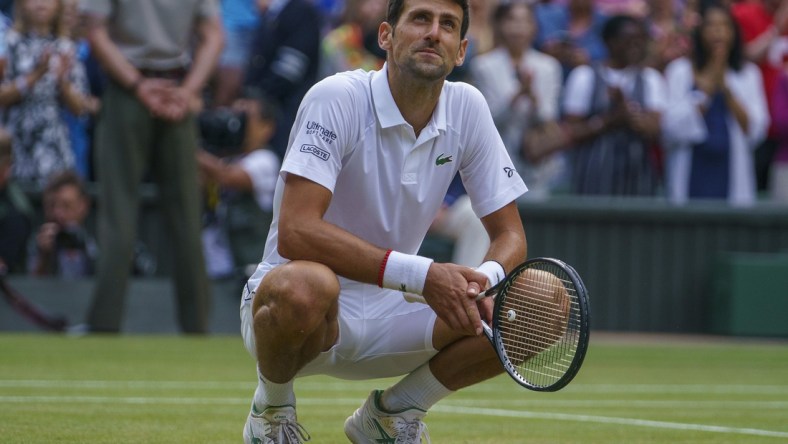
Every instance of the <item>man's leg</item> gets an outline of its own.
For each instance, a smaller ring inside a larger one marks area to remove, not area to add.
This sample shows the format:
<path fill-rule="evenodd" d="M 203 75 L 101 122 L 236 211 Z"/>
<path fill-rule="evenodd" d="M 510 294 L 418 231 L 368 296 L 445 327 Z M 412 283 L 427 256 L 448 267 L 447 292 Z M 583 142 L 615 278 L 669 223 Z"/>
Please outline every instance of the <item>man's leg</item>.
<path fill-rule="evenodd" d="M 478 383 L 503 373 L 500 362 L 486 336 L 465 336 L 449 329 L 445 323 L 438 318 L 434 327 L 433 345 L 440 350 L 428 363 L 408 375 L 382 394 L 382 403 L 384 408 L 395 411 L 414 407 L 426 411 L 439 401 L 455 391 Z"/>
<path fill-rule="evenodd" d="M 261 374 L 272 382 L 282 383 L 292 380 L 301 368 L 335 343 L 338 335 L 338 298 L 340 287 L 336 276 L 329 268 L 314 262 L 294 261 L 275 268 L 265 276 L 257 290 L 253 304 L 254 327 L 258 364 Z"/>
<path fill-rule="evenodd" d="M 138 188 L 148 159 L 152 120 L 148 111 L 132 95 L 110 82 L 103 97 L 103 104 L 95 136 L 95 153 L 98 190 L 98 234 L 99 256 L 93 299 L 87 318 L 87 324 L 93 331 L 118 332 L 122 321 L 127 284 L 133 252 L 133 244 L 136 233 L 139 198 Z"/>
<path fill-rule="evenodd" d="M 375 390 L 358 410 L 346 420 L 344 429 L 347 436 L 355 444 L 375 442 L 399 442 L 411 444 L 419 444 L 422 436 L 428 437 L 427 429 L 422 420 L 428 410 L 436 403 L 457 390 L 480 382 L 502 373 L 501 365 L 492 348 L 485 336 L 469 337 L 450 330 L 444 322 L 438 319 L 433 330 L 433 346 L 440 350 L 431 360 L 413 371 L 397 383 L 384 391 Z"/>
<path fill-rule="evenodd" d="M 283 439 L 287 442 L 299 442 L 303 439 L 308 440 L 309 435 L 297 422 L 293 389 L 293 379 L 301 368 L 334 345 L 338 337 L 338 299 L 340 288 L 337 277 L 329 268 L 317 263 L 302 261 L 295 261 L 277 267 L 266 274 L 255 292 L 252 304 L 253 325 L 259 380 L 251 411 L 244 430 L 244 439 L 247 444 L 266 438 L 278 443 Z"/>
<path fill-rule="evenodd" d="M 201 194 L 198 182 L 197 172 L 196 151 L 198 142 L 196 138 L 197 130 L 194 118 L 190 116 L 180 122 L 172 123 L 157 121 L 156 144 L 152 154 L 153 159 L 151 163 L 159 190 L 161 209 L 169 236 L 172 240 L 174 255 L 174 277 L 179 324 L 183 332 L 196 334 L 207 333 L 209 329 L 211 296 L 210 291 L 210 283 L 206 273 L 201 236 Z"/>

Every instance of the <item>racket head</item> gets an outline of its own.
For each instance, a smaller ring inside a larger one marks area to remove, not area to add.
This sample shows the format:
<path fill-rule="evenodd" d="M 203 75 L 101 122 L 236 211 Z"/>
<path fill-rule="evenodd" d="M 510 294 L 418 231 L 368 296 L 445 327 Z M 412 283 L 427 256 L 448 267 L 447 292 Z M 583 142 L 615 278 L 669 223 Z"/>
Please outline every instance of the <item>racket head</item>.
<path fill-rule="evenodd" d="M 559 260 L 550 258 L 535 258 L 525 262 L 511 271 L 498 290 L 495 300 L 492 324 L 492 342 L 507 373 L 522 386 L 535 391 L 557 391 L 567 385 L 575 376 L 581 367 L 587 351 L 590 334 L 590 309 L 587 291 L 578 273 L 569 265 Z"/>

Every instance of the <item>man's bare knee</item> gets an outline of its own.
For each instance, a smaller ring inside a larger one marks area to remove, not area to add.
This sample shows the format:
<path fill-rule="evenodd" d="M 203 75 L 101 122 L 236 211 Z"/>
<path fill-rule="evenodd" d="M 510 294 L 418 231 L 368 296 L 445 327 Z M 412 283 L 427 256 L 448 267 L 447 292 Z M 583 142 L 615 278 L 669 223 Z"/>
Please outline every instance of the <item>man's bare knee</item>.
<path fill-rule="evenodd" d="M 337 276 L 326 266 L 313 262 L 295 261 L 280 266 L 268 273 L 258 287 L 253 306 L 253 311 L 256 325 L 274 323 L 288 331 L 307 332 L 314 330 L 318 324 L 325 322 L 326 316 L 335 306 L 340 288 Z"/>

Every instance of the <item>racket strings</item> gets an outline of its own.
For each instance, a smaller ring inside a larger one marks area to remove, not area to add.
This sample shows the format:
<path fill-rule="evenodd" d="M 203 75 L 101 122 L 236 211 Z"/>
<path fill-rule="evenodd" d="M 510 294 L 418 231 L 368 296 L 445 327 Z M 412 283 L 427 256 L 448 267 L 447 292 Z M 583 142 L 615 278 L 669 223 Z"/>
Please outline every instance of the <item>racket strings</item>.
<path fill-rule="evenodd" d="M 548 269 L 526 269 L 510 284 L 498 314 L 498 326 L 503 347 L 509 359 L 523 378 L 533 385 L 547 387 L 562 378 L 573 361 L 580 339 L 580 309 L 574 285 L 562 269 L 555 267 Z"/>

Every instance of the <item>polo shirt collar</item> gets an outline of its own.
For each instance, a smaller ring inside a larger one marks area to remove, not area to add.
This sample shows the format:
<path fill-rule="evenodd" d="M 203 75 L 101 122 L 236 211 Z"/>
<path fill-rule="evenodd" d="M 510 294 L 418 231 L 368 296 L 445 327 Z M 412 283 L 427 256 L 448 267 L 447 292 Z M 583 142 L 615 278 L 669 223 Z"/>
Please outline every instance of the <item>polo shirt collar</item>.
<path fill-rule="evenodd" d="M 371 91 L 377 116 L 382 128 L 387 128 L 399 125 L 408 124 L 405 120 L 398 108 L 393 98 L 389 84 L 387 74 L 387 63 L 381 69 L 373 73 L 371 84 Z M 438 103 L 430 121 L 425 129 L 427 132 L 446 130 L 446 118 L 445 91 L 442 90 Z"/>

